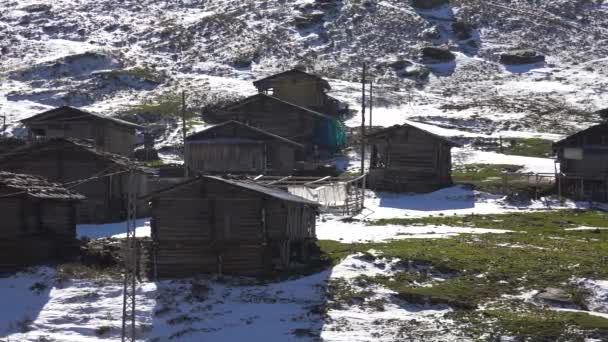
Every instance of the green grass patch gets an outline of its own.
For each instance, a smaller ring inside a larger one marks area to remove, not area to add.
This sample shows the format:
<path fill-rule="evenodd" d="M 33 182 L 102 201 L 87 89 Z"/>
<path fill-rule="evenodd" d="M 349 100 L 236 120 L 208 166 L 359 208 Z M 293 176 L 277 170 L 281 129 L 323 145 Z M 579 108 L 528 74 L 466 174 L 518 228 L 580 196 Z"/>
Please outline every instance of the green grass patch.
<path fill-rule="evenodd" d="M 563 312 L 529 306 L 525 306 L 525 309 L 515 310 L 507 308 L 501 309 L 485 310 L 473 315 L 463 315 L 457 312 L 450 315 L 454 318 L 471 324 L 479 335 L 486 334 L 490 332 L 497 336 L 502 335 L 517 336 L 520 340 L 545 341 L 583 341 L 582 336 L 588 337 L 605 338 L 608 334 L 608 319 L 577 312 Z"/>
<path fill-rule="evenodd" d="M 389 259 L 397 258 L 401 260 L 390 276 L 359 277 L 355 280 L 366 286 L 375 284 L 382 285 L 396 292 L 396 296 L 412 303 L 424 303 L 447 304 L 456 309 L 455 317 L 464 324 L 475 323 L 469 329 L 473 332 L 479 328 L 479 336 L 491 331 L 529 337 L 533 340 L 569 333 L 579 336 L 584 332 L 607 336 L 606 320 L 584 314 L 560 312 L 543 310 L 514 299 L 505 299 L 502 295 L 517 295 L 527 290 L 541 290 L 547 287 L 559 287 L 569 292 L 574 302 L 584 308 L 587 292 L 577 287 L 570 281 L 574 278 L 608 279 L 608 231 L 597 230 L 567 231 L 563 228 L 582 226 L 608 227 L 607 214 L 596 211 L 564 210 L 548 212 L 518 213 L 495 215 L 475 215 L 463 217 L 436 217 L 412 219 L 389 219 L 372 222 L 368 229 L 378 229 L 373 225 L 392 224 L 415 225 L 443 225 L 514 230 L 510 233 L 500 234 L 462 235 L 447 239 L 406 239 L 379 243 L 357 244 L 343 244 L 333 241 L 320 241 L 319 246 L 335 264 L 348 255 L 373 249 Z M 500 306 L 489 306 L 483 311 L 479 310 L 481 304 L 505 302 L 509 303 L 503 311 Z M 485 325 L 490 321 L 494 322 L 491 327 Z"/>
<path fill-rule="evenodd" d="M 546 158 L 552 156 L 552 141 L 543 139 L 535 138 L 517 138 L 515 139 L 509 139 L 503 148 L 503 153 L 511 155 L 518 155 L 522 156 L 535 157 Z"/>
<path fill-rule="evenodd" d="M 502 176 L 505 172 L 516 172 L 523 168 L 523 166 L 506 164 L 467 164 L 455 168 L 455 169 L 452 173 L 452 177 L 455 182 L 475 182 L 490 181 L 494 179 L 500 180 Z"/>
<path fill-rule="evenodd" d="M 568 234 L 562 228 L 573 228 L 581 226 L 596 227 L 608 227 L 608 216 L 605 212 L 597 211 L 577 210 L 572 210 L 542 211 L 536 212 L 514 213 L 482 215 L 452 216 L 442 216 L 418 218 L 398 218 L 382 219 L 369 222 L 368 225 L 436 225 L 459 226 L 481 228 L 514 230 L 515 231 L 526 231 L 540 233 L 550 233 L 558 235 Z"/>
<path fill-rule="evenodd" d="M 452 173 L 452 177 L 455 183 L 466 184 L 473 185 L 477 190 L 497 194 L 526 194 L 528 199 L 552 193 L 555 188 L 553 184 L 549 182 L 536 184 L 529 181 L 528 176 L 524 174 L 517 174 L 517 171 L 521 170 L 524 166 L 507 164 L 468 164 L 455 167 Z"/>

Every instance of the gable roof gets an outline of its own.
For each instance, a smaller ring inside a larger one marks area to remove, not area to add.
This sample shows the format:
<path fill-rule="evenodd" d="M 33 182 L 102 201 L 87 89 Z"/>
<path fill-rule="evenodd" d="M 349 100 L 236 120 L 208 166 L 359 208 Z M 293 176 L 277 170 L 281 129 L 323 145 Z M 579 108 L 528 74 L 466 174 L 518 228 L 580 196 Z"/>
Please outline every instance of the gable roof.
<path fill-rule="evenodd" d="M 274 140 L 291 145 L 298 148 L 304 148 L 303 145 L 283 137 L 279 136 L 258 128 L 247 125 L 237 121 L 232 120 L 208 127 L 202 130 L 187 137 L 185 141 L 192 142 L 198 139 L 205 137 L 205 135 L 214 131 L 220 128 L 232 126 L 236 126 L 267 137 Z"/>
<path fill-rule="evenodd" d="M 21 120 L 22 123 L 27 124 L 45 121 L 71 121 L 76 119 L 86 117 L 108 121 L 118 125 L 137 129 L 141 129 L 142 127 L 136 124 L 112 117 L 85 111 L 69 106 L 64 106 L 56 108 L 38 114 L 25 119 Z"/>
<path fill-rule="evenodd" d="M 271 75 L 253 82 L 254 86 L 258 88 L 263 87 L 263 83 L 265 83 L 274 79 L 291 74 L 300 77 L 305 78 L 309 78 L 321 83 L 324 89 L 330 90 L 331 88 L 328 82 L 324 79 L 316 75 L 297 69 L 292 69 L 279 73 Z"/>
<path fill-rule="evenodd" d="M 122 168 L 129 168 L 134 167 L 136 170 L 147 173 L 151 173 L 153 171 L 140 163 L 124 156 L 100 150 L 93 146 L 93 145 L 82 140 L 63 138 L 51 138 L 18 148 L 10 152 L 0 156 L 0 165 L 5 162 L 21 157 L 26 156 L 37 150 L 48 149 L 75 148 L 85 151 L 95 156 L 106 160 Z"/>
<path fill-rule="evenodd" d="M 566 144 L 583 136 L 591 134 L 608 134 L 608 123 L 604 123 L 595 125 L 571 135 L 561 140 L 554 143 L 553 146 L 556 147 Z"/>
<path fill-rule="evenodd" d="M 59 184 L 49 182 L 43 178 L 37 176 L 0 171 L 0 187 L 7 188 L 13 192 L 9 194 L 0 194 L 0 198 L 5 197 L 12 197 L 21 195 L 25 195 L 33 198 L 44 199 L 67 200 L 82 200 L 86 198 L 84 196 L 65 188 Z"/>
<path fill-rule="evenodd" d="M 289 202 L 311 205 L 316 206 L 320 206 L 320 204 L 298 196 L 296 196 L 285 191 L 273 188 L 265 187 L 252 182 L 239 181 L 231 179 L 227 179 L 215 176 L 199 176 L 157 191 L 147 194 L 139 199 L 142 200 L 153 198 L 163 193 L 188 185 L 204 180 L 209 180 L 223 183 L 227 185 L 254 192 L 264 196 Z"/>
<path fill-rule="evenodd" d="M 438 139 L 452 147 L 460 147 L 461 145 L 443 136 L 441 136 L 419 127 L 416 127 L 415 124 L 409 123 L 405 123 L 400 125 L 394 125 L 366 135 L 366 138 L 374 138 L 391 133 L 394 131 L 407 127 L 413 128 L 422 132 Z"/>
<path fill-rule="evenodd" d="M 292 103 L 263 93 L 258 93 L 258 94 L 250 96 L 228 107 L 224 108 L 225 111 L 232 112 L 235 108 L 239 108 L 246 104 L 250 103 L 255 101 L 266 100 L 277 102 L 291 107 L 297 110 L 302 113 L 324 119 L 333 120 L 334 118 L 311 109 L 301 106 Z"/>

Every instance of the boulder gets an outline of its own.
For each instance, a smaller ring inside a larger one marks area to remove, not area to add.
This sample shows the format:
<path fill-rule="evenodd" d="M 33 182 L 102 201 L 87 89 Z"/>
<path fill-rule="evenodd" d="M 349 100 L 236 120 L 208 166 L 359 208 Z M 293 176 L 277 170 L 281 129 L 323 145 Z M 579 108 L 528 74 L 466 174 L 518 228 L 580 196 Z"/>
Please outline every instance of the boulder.
<path fill-rule="evenodd" d="M 314 13 L 304 16 L 299 16 L 295 17 L 293 21 L 295 25 L 298 29 L 306 29 L 319 24 L 323 22 L 324 14 L 315 12 Z"/>
<path fill-rule="evenodd" d="M 452 25 L 452 30 L 453 30 L 456 37 L 460 40 L 467 40 L 473 37 L 474 28 L 471 24 L 464 22 L 454 22 Z"/>
<path fill-rule="evenodd" d="M 545 56 L 534 51 L 528 50 L 517 50 L 506 53 L 500 54 L 500 61 L 502 64 L 506 64 L 519 65 L 526 64 L 545 63 Z"/>
<path fill-rule="evenodd" d="M 574 301 L 573 296 L 569 293 L 562 289 L 558 288 L 547 287 L 540 292 L 534 298 L 547 304 L 552 305 L 564 307 L 579 307 Z"/>
<path fill-rule="evenodd" d="M 422 49 L 422 55 L 423 59 L 440 62 L 449 62 L 455 60 L 455 55 L 449 50 L 444 48 L 434 47 L 426 47 Z"/>
<path fill-rule="evenodd" d="M 406 60 L 398 60 L 388 64 L 388 66 L 397 71 L 413 65 L 414 64 L 410 61 Z"/>
<path fill-rule="evenodd" d="M 413 7 L 421 9 L 430 9 L 444 5 L 449 4 L 449 0 L 412 0 L 411 3 Z"/>

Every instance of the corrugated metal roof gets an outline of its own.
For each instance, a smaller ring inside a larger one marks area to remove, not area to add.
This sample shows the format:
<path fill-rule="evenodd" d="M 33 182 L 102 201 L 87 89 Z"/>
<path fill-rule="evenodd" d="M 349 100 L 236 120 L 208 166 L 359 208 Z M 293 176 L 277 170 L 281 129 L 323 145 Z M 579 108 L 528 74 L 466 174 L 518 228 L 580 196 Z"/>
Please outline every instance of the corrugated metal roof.
<path fill-rule="evenodd" d="M 285 191 L 278 189 L 273 188 L 265 187 L 256 183 L 251 182 L 239 181 L 231 179 L 227 179 L 215 176 L 203 176 L 203 178 L 211 179 L 229 184 L 235 186 L 243 188 L 260 193 L 267 195 L 274 198 L 287 201 L 317 206 L 321 205 L 319 203 L 311 201 L 301 197 L 293 195 Z"/>
<path fill-rule="evenodd" d="M 276 97 L 261 93 L 248 97 L 232 105 L 225 109 L 225 110 L 230 112 L 232 110 L 257 99 L 270 99 L 268 100 L 279 102 L 285 105 L 298 109 L 301 113 L 305 113 L 314 116 L 330 120 L 334 120 L 334 118 L 311 109 L 298 105 L 292 103 L 278 98 Z"/>
<path fill-rule="evenodd" d="M 366 138 L 372 138 L 381 135 L 406 127 L 411 127 L 418 130 L 423 132 L 436 138 L 443 141 L 449 145 L 453 147 L 460 147 L 461 145 L 451 140 L 446 137 L 433 133 L 425 129 L 416 126 L 415 122 L 411 121 L 400 125 L 394 125 L 366 135 Z"/>
<path fill-rule="evenodd" d="M 55 115 L 60 115 L 63 113 L 68 113 L 70 112 L 75 113 L 81 116 L 90 116 L 99 119 L 110 121 L 116 124 L 133 128 L 139 129 L 143 128 L 141 126 L 133 123 L 116 118 L 95 113 L 84 111 L 73 107 L 67 106 L 63 106 L 47 111 L 43 112 L 20 121 L 25 124 L 34 122 L 39 121 L 43 121 L 47 119 L 47 117 Z M 66 120 L 69 121 L 69 118 Z"/>
<path fill-rule="evenodd" d="M 0 163 L 18 158 L 22 156 L 27 156 L 32 151 L 40 149 L 49 148 L 55 146 L 58 148 L 67 147 L 75 147 L 80 148 L 104 159 L 108 160 L 117 165 L 126 168 L 130 168 L 132 167 L 139 171 L 147 173 L 153 173 L 152 169 L 145 167 L 140 163 L 124 156 L 108 152 L 102 151 L 94 147 L 93 145 L 82 140 L 62 138 L 52 138 L 21 147 L 13 151 L 0 156 Z"/>
<path fill-rule="evenodd" d="M 320 206 L 320 204 L 298 196 L 293 195 L 283 190 L 266 187 L 252 182 L 238 181 L 236 180 L 223 178 L 215 176 L 198 176 L 200 177 L 190 179 L 182 182 L 154 192 L 141 197 L 140 200 L 144 200 L 153 198 L 165 192 L 203 180 L 210 180 L 219 182 L 258 193 L 262 195 L 285 201 L 315 206 Z"/>
<path fill-rule="evenodd" d="M 316 75 L 297 69 L 291 69 L 286 71 L 271 75 L 253 82 L 256 87 L 261 84 L 269 80 L 283 76 L 287 74 L 296 74 L 305 77 L 312 78 L 316 80 L 322 84 L 324 88 L 330 90 L 331 86 L 329 85 L 328 81 Z"/>
<path fill-rule="evenodd" d="M 59 184 L 50 182 L 41 177 L 23 174 L 17 174 L 8 172 L 0 171 L 0 186 L 9 189 L 9 194 L 4 194 L 0 193 L 0 198 L 23 195 L 41 199 L 72 200 L 82 200 L 86 198 L 84 196 L 65 188 Z"/>
<path fill-rule="evenodd" d="M 241 127 L 246 129 L 266 136 L 273 139 L 278 140 L 285 143 L 293 145 L 300 148 L 304 148 L 304 146 L 298 143 L 288 139 L 266 131 L 259 128 L 253 127 L 234 120 L 230 120 L 225 122 L 207 127 L 202 130 L 187 137 L 186 140 L 189 142 L 195 142 L 201 136 L 209 132 L 222 127 L 234 125 Z M 216 139 L 226 138 L 225 137 L 221 137 Z"/>

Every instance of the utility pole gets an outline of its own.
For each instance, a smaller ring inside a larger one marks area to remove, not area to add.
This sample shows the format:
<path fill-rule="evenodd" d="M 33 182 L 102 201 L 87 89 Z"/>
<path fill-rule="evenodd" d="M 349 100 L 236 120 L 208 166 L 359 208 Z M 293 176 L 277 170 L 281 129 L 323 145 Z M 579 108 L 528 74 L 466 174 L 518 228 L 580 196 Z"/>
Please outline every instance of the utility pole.
<path fill-rule="evenodd" d="M 182 118 L 183 143 L 184 147 L 184 177 L 187 178 L 189 177 L 189 171 L 188 160 L 187 147 L 186 140 L 187 136 L 186 125 L 186 92 L 182 90 L 182 104 L 181 108 L 182 112 L 181 114 Z"/>
<path fill-rule="evenodd" d="M 136 298 L 137 266 L 138 259 L 136 233 L 136 223 L 137 191 L 138 182 L 135 172 L 132 168 L 129 173 L 128 184 L 127 207 L 126 238 L 125 240 L 124 263 L 123 302 L 123 308 L 121 338 L 121 342 L 136 342 L 136 319 L 135 315 L 136 309 Z"/>
<path fill-rule="evenodd" d="M 373 90 L 374 88 L 373 83 L 374 82 L 370 81 L 370 94 L 369 113 L 369 126 L 370 130 L 372 126 L 373 106 Z"/>
<path fill-rule="evenodd" d="M 361 142 L 361 174 L 362 176 L 365 172 L 365 119 L 366 101 L 366 97 L 365 93 L 366 89 L 366 80 L 367 66 L 364 62 L 362 73 L 362 106 L 361 129 L 361 138 L 360 136 Z"/>

